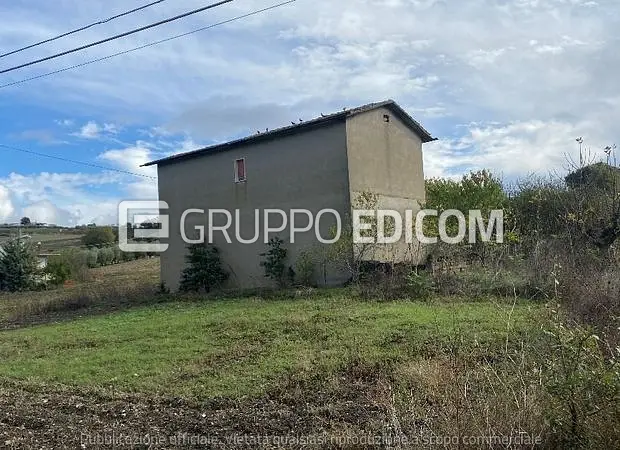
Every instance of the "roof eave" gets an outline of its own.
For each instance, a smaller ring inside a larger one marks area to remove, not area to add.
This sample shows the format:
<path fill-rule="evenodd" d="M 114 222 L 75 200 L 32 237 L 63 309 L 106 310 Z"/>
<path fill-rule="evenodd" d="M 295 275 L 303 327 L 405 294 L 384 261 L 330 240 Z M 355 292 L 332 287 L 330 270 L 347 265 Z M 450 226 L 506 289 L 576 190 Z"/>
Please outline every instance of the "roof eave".
<path fill-rule="evenodd" d="M 322 117 L 303 123 L 297 124 L 256 135 L 250 136 L 220 144 L 210 146 L 171 156 L 143 164 L 139 167 L 146 167 L 154 165 L 159 165 L 171 163 L 205 154 L 211 154 L 247 145 L 252 145 L 258 142 L 268 141 L 283 136 L 292 135 L 324 124 L 328 122 L 339 120 L 346 118 L 346 112 L 341 112 Z"/>

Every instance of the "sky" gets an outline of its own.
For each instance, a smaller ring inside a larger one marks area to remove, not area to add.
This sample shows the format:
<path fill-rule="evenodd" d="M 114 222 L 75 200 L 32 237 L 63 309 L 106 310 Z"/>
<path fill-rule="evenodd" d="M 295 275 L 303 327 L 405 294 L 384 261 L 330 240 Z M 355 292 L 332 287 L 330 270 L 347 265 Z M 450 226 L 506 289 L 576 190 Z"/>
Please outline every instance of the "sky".
<path fill-rule="evenodd" d="M 25 215 L 36 221 L 63 225 L 116 223 L 118 201 L 157 198 L 156 168 L 139 166 L 153 159 L 282 126 L 294 121 L 390 98 L 395 100 L 439 140 L 424 146 L 425 177 L 457 177 L 469 171 L 488 168 L 506 181 L 566 169 L 579 152 L 575 139 L 581 136 L 594 159 L 603 157 L 603 147 L 619 142 L 620 90 L 617 73 L 620 68 L 620 4 L 615 0 L 302 0 L 254 16 L 95 63 L 18 84 L 6 85 L 120 52 L 274 5 L 279 0 L 236 0 L 229 4 L 112 42 L 26 68 L 0 74 L 0 222 L 15 222 Z M 149 3 L 145 0 L 27 0 L 0 3 L 0 54 Z M 0 70 L 114 35 L 206 5 L 202 0 L 166 1 L 150 8 L 51 43 L 1 58 Z M 81 165 L 10 149 L 4 146 L 85 162 Z M 141 177 L 105 169 L 133 172 Z"/>

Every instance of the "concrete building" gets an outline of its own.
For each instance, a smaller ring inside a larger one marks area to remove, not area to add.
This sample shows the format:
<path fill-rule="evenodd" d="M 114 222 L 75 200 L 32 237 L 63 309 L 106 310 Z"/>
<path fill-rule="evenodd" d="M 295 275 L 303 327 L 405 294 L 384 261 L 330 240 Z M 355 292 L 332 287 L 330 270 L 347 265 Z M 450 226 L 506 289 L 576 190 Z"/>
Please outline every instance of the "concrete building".
<path fill-rule="evenodd" d="M 252 136 L 186 153 L 178 154 L 146 164 L 158 166 L 159 200 L 167 202 L 170 227 L 169 249 L 161 255 L 161 279 L 173 290 L 177 289 L 187 249 L 179 225 L 184 211 L 191 209 L 205 209 L 205 214 L 186 215 L 185 230 L 189 238 L 196 226 L 207 224 L 207 210 L 222 209 L 238 213 L 231 228 L 231 244 L 217 230 L 213 235 L 213 243 L 220 249 L 223 262 L 231 274 L 230 287 L 256 287 L 270 285 L 260 264 L 266 248 L 262 234 L 257 242 L 250 244 L 240 243 L 235 237 L 236 228 L 240 237 L 247 240 L 254 237 L 255 210 L 278 209 L 284 210 L 305 209 L 315 214 L 324 209 L 336 210 L 344 222 L 350 223 L 351 212 L 360 193 L 369 192 L 376 195 L 378 208 L 399 210 L 416 209 L 425 199 L 422 144 L 435 140 L 424 128 L 392 100 L 343 111 Z M 313 231 L 297 235 L 294 244 L 289 243 L 289 234 L 286 230 L 279 235 L 286 243 L 289 264 L 293 267 L 301 252 L 308 251 L 318 255 L 323 250 Z M 331 285 L 345 282 L 349 275 L 341 268 L 322 264 L 316 270 L 316 283 Z M 317 228 L 325 240 L 332 237 L 336 219 L 332 214 L 324 214 Z M 421 258 L 419 252 L 407 252 L 404 241 L 397 245 L 400 260 Z M 213 225 L 225 225 L 228 219 L 223 215 L 213 215 Z M 269 216 L 269 225 L 276 226 L 282 222 L 282 218 Z M 302 227 L 310 221 L 301 217 L 297 226 Z"/>

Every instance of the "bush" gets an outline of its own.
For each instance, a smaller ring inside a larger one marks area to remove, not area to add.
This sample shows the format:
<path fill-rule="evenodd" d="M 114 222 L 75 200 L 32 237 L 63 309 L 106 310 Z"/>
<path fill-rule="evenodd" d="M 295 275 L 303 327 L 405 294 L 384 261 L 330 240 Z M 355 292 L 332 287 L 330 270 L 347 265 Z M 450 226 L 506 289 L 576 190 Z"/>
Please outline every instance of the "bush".
<path fill-rule="evenodd" d="M 100 266 L 106 266 L 112 264 L 112 263 L 114 259 L 114 251 L 113 249 L 109 247 L 98 249 L 97 262 Z"/>
<path fill-rule="evenodd" d="M 136 253 L 128 252 L 121 252 L 121 258 L 123 262 L 125 262 L 132 261 L 136 259 L 135 254 Z"/>
<path fill-rule="evenodd" d="M 548 415 L 553 434 L 559 448 L 611 448 L 617 445 L 620 431 L 616 426 L 620 420 L 620 349 L 614 349 L 610 358 L 606 358 L 600 347 L 600 338 L 591 330 L 578 326 L 568 327 L 559 322 L 547 332 L 551 339 L 551 354 L 547 359 L 544 382 L 553 402 Z"/>
<path fill-rule="evenodd" d="M 118 246 L 114 246 L 113 249 L 114 254 L 113 263 L 120 263 L 122 260 L 122 252 Z"/>
<path fill-rule="evenodd" d="M 223 270 L 222 265 L 217 247 L 210 245 L 193 244 L 188 247 L 189 252 L 186 256 L 187 266 L 182 272 L 182 276 L 180 286 L 180 290 L 184 292 L 197 292 L 202 291 L 209 292 L 220 287 L 222 283 L 228 279 L 229 274 Z"/>
<path fill-rule="evenodd" d="M 416 270 L 412 270 L 407 276 L 406 280 L 408 293 L 415 299 L 427 299 L 433 294 L 433 285 L 431 277 L 427 273 Z"/>
<path fill-rule="evenodd" d="M 87 266 L 90 268 L 94 268 L 98 267 L 99 263 L 99 252 L 98 250 L 93 248 L 93 249 L 88 250 L 87 255 Z"/>
<path fill-rule="evenodd" d="M 276 237 L 269 240 L 268 246 L 268 250 L 266 253 L 262 253 L 259 255 L 265 258 L 260 265 L 264 267 L 265 277 L 275 281 L 280 288 L 286 286 L 287 278 L 287 273 L 290 279 L 290 270 L 287 272 L 286 260 L 288 252 L 286 248 L 283 247 L 284 242 L 280 238 Z"/>
<path fill-rule="evenodd" d="M 299 256 L 297 260 L 295 265 L 297 270 L 297 282 L 303 286 L 310 287 L 315 286 L 315 270 L 316 266 L 313 253 L 309 251 L 302 251 Z"/>
<path fill-rule="evenodd" d="M 85 281 L 89 279 L 88 264 L 88 257 L 89 251 L 71 248 L 64 251 L 57 257 L 50 258 L 50 263 L 54 264 L 54 263 L 66 266 L 69 270 L 69 279 L 73 279 L 79 281 Z"/>
<path fill-rule="evenodd" d="M 65 259 L 61 256 L 57 257 L 53 257 L 48 260 L 48 263 L 45 269 L 45 273 L 49 276 L 49 279 L 52 284 L 57 286 L 62 284 L 71 278 L 72 272 L 69 262 Z"/>
<path fill-rule="evenodd" d="M 82 238 L 82 243 L 87 247 L 103 247 L 112 245 L 115 241 L 115 237 L 114 230 L 110 227 L 96 227 L 94 228 L 90 228 Z"/>

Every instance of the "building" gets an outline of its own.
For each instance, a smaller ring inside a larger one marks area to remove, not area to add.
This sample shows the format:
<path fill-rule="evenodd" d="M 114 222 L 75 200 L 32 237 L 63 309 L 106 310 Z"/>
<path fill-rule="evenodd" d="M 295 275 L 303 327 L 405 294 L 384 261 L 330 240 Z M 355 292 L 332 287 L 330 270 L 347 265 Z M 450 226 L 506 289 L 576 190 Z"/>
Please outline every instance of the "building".
<path fill-rule="evenodd" d="M 377 208 L 402 210 L 416 208 L 425 201 L 422 144 L 435 140 L 424 128 L 392 100 L 337 112 L 308 121 L 300 121 L 286 127 L 194 151 L 175 155 L 145 164 L 158 166 L 159 200 L 167 202 L 170 228 L 169 248 L 161 256 L 161 279 L 173 290 L 178 287 L 187 245 L 182 239 L 179 224 L 184 211 L 188 209 L 212 209 L 239 210 L 239 220 L 233 227 L 239 227 L 239 236 L 245 239 L 253 238 L 255 210 L 280 209 L 287 211 L 302 208 L 315 213 L 328 208 L 337 211 L 343 220 L 350 219 L 352 207 L 361 193 L 370 192 L 378 196 Z M 244 244 L 233 238 L 229 244 L 222 233 L 214 232 L 213 243 L 220 249 L 223 262 L 231 273 L 230 286 L 247 288 L 269 285 L 260 263 L 266 248 L 262 235 L 256 244 Z M 301 252 L 320 246 L 314 232 L 298 235 L 294 244 L 287 243 L 289 262 L 293 267 Z M 334 266 L 317 269 L 317 283 L 331 285 L 346 281 L 348 275 Z M 188 237 L 195 226 L 206 223 L 204 215 L 193 214 L 185 216 Z M 320 220 L 320 235 L 328 240 L 336 221 Z M 226 217 L 214 217 L 213 224 L 225 225 Z M 420 258 L 419 254 L 406 256 L 404 249 L 398 258 Z M 283 219 L 270 217 L 275 222 Z"/>

